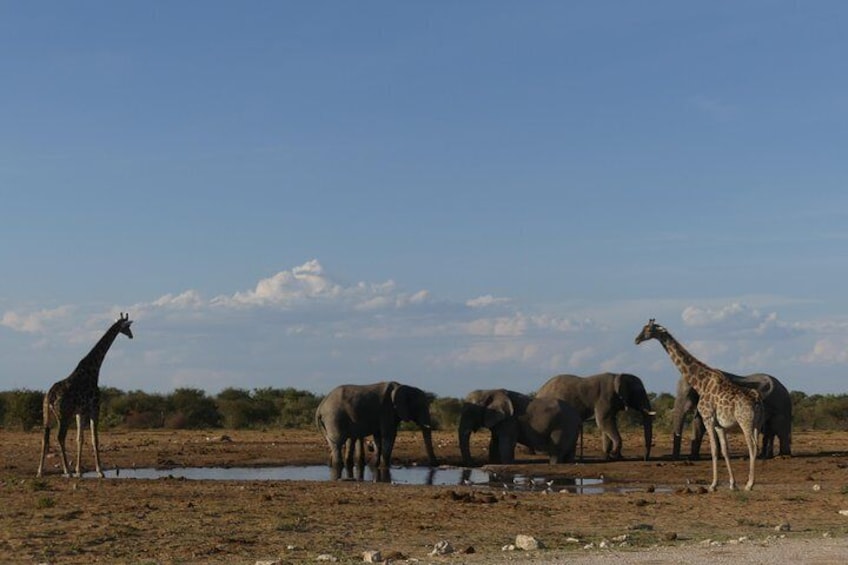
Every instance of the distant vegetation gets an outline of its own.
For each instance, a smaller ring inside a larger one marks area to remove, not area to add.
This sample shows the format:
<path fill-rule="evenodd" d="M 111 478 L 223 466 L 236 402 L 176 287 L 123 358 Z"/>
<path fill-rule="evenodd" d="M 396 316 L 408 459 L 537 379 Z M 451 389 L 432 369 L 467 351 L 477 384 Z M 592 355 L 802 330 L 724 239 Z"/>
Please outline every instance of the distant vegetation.
<path fill-rule="evenodd" d="M 109 387 L 101 389 L 101 427 L 129 429 L 203 429 L 214 428 L 237 429 L 308 428 L 314 427 L 314 412 L 323 397 L 304 390 L 266 388 L 254 389 L 226 388 L 213 397 L 199 389 L 179 388 L 168 394 L 149 393 L 138 390 L 127 392 Z M 810 395 L 793 390 L 794 429 L 848 430 L 848 395 Z M 0 392 L 0 424 L 3 428 L 28 431 L 41 426 L 43 391 L 20 389 Z M 461 399 L 449 397 L 433 397 L 431 413 L 436 429 L 456 429 L 461 407 Z M 670 431 L 674 396 L 666 393 L 651 394 L 651 399 L 656 412 L 655 431 Z M 621 413 L 619 418 L 621 427 L 640 427 L 640 415 L 630 411 Z"/>

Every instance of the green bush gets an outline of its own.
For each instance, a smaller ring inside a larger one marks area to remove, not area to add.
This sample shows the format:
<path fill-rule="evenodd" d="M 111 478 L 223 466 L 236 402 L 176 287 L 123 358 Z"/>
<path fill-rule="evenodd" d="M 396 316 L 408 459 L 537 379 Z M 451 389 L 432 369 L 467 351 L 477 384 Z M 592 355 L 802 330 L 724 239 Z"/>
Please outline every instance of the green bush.
<path fill-rule="evenodd" d="M 2 393 L 4 399 L 3 403 L 5 407 L 3 421 L 6 427 L 12 429 L 21 429 L 25 431 L 31 431 L 34 427 L 43 425 L 43 408 L 44 392 L 24 389 L 19 389 Z"/>

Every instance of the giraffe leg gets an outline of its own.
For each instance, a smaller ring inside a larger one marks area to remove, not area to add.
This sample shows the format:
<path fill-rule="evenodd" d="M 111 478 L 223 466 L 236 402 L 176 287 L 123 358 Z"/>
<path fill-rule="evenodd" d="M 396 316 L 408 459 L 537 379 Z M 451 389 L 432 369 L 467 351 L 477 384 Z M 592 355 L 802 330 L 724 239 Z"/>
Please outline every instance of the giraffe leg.
<path fill-rule="evenodd" d="M 96 472 L 99 478 L 104 478 L 105 476 L 102 470 L 99 453 L 98 419 L 94 418 L 90 418 L 89 421 L 91 433 L 93 448 Z"/>
<path fill-rule="evenodd" d="M 41 453 L 40 460 L 37 472 L 37 477 L 42 477 L 43 473 L 45 459 L 49 444 L 49 440 L 50 428 L 48 424 L 43 427 L 43 432 L 41 448 Z"/>
<path fill-rule="evenodd" d="M 755 465 L 757 453 L 757 429 L 749 430 L 747 428 L 743 428 L 743 434 L 748 448 L 749 456 L 749 476 L 745 488 L 746 492 L 752 490 L 754 483 L 755 469 Z"/>
<path fill-rule="evenodd" d="M 74 475 L 77 477 L 81 477 L 81 461 L 84 438 L 82 430 L 83 422 L 83 418 L 82 414 L 78 414 L 75 416 L 76 422 L 76 454 L 75 471 Z"/>
<path fill-rule="evenodd" d="M 59 444 L 61 459 L 63 470 L 63 475 L 67 477 L 70 476 L 70 472 L 67 460 L 67 456 L 65 446 L 65 441 L 69 423 L 67 418 L 60 418 L 58 423 L 57 436 L 57 443 Z"/>
<path fill-rule="evenodd" d="M 726 432 L 725 428 L 716 427 L 715 432 L 718 438 L 722 454 L 725 461 L 729 476 L 729 484 L 730 490 L 736 490 L 736 486 L 730 459 L 727 445 Z"/>
<path fill-rule="evenodd" d="M 713 418 L 705 418 L 704 422 L 706 426 L 706 433 L 708 434 L 711 454 L 712 468 L 712 482 L 708 489 L 710 492 L 714 492 L 716 488 L 718 480 L 717 469 L 717 456 L 716 435 Z"/>

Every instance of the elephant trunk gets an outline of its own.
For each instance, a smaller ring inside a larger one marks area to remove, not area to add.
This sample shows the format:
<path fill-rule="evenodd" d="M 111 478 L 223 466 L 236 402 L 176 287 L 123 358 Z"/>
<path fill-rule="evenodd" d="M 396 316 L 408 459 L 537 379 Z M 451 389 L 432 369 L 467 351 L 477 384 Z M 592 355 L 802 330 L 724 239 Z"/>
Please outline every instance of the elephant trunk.
<path fill-rule="evenodd" d="M 473 418 L 466 404 L 461 414 L 458 429 L 458 434 L 459 444 L 463 467 L 469 467 L 473 464 L 470 447 L 470 437 L 475 427 L 472 422 Z"/>
<path fill-rule="evenodd" d="M 431 429 L 429 426 L 422 426 L 422 433 L 429 464 L 432 467 L 436 467 L 438 464 L 433 447 Z"/>
<path fill-rule="evenodd" d="M 643 418 L 644 436 L 645 444 L 645 453 L 644 460 L 648 461 L 650 457 L 652 443 L 654 412 L 650 411 L 643 411 Z"/>

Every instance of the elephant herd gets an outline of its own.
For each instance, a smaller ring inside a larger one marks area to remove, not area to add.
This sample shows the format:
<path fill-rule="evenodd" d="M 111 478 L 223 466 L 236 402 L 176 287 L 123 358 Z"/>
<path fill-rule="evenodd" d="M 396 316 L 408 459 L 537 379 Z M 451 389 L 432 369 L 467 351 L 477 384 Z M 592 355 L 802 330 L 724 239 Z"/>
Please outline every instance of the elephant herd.
<path fill-rule="evenodd" d="M 641 414 L 644 433 L 644 459 L 649 460 L 652 445 L 654 412 L 644 385 L 639 377 L 626 373 L 604 373 L 587 377 L 560 375 L 550 378 L 532 396 L 505 389 L 473 390 L 463 400 L 458 428 L 458 438 L 463 465 L 471 467 L 470 435 L 484 427 L 490 431 L 488 463 L 512 464 L 517 444 L 548 454 L 550 463 L 574 462 L 583 421 L 594 418 L 602 437 L 603 452 L 608 459 L 621 459 L 622 442 L 617 423 L 617 414 L 623 410 L 633 410 Z M 420 388 L 391 381 L 364 385 L 344 385 L 334 388 L 316 408 L 315 421 L 329 444 L 332 478 L 341 478 L 343 468 L 349 477 L 362 477 L 365 464 L 366 439 L 372 436 L 378 479 L 388 473 L 396 434 L 401 421 L 413 422 L 421 429 L 429 464 L 434 467 L 437 463 L 432 441 L 428 394 Z M 788 389 L 773 376 L 758 373 L 744 377 L 724 373 L 739 385 L 757 389 L 762 397 L 765 411 L 761 457 L 773 457 L 775 437 L 780 441 L 779 455 L 790 455 L 792 406 Z M 679 458 L 684 417 L 694 411 L 691 456 L 697 459 L 705 429 L 696 409 L 698 394 L 681 378 L 678 384 L 673 413 L 673 458 Z"/>

